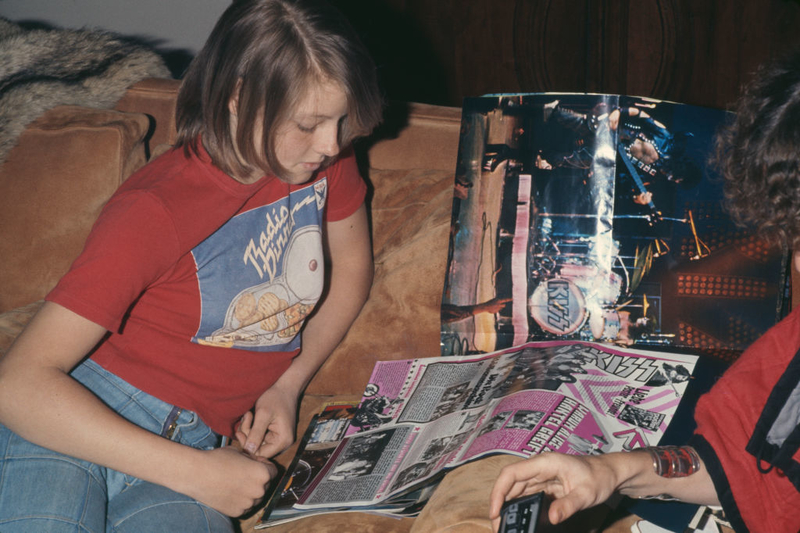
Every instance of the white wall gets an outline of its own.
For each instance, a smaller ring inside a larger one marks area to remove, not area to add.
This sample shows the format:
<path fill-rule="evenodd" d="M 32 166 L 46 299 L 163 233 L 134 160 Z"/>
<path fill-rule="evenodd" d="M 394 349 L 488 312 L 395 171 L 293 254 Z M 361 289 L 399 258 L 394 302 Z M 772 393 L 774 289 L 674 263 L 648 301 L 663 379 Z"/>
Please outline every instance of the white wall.
<path fill-rule="evenodd" d="M 37 22 L 59 27 L 72 29 L 93 28 L 108 30 L 128 36 L 143 37 L 160 50 L 184 50 L 193 56 L 202 46 L 218 17 L 229 4 L 231 0 L 0 0 L 0 16 L 19 22 Z"/>

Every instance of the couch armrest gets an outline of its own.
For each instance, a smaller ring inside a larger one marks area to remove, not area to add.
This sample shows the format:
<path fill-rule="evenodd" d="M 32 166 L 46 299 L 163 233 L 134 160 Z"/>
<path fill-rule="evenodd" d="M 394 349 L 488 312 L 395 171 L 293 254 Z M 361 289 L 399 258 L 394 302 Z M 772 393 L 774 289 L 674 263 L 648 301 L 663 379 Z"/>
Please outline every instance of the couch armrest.
<path fill-rule="evenodd" d="M 176 99 L 180 84 L 180 80 L 157 78 L 151 78 L 140 81 L 129 88 L 126 93 L 116 104 L 115 109 L 126 112 L 145 113 L 151 120 L 151 129 L 147 138 L 148 151 L 160 145 L 174 145 L 177 135 L 176 130 L 175 111 Z"/>
<path fill-rule="evenodd" d="M 82 249 L 89 231 L 101 208 L 123 180 L 145 162 L 144 139 L 150 123 L 145 115 L 61 105 L 48 111 L 26 128 L 0 170 L 0 227 L 4 228 L 0 235 L 0 314 L 43 298 L 66 271 Z"/>

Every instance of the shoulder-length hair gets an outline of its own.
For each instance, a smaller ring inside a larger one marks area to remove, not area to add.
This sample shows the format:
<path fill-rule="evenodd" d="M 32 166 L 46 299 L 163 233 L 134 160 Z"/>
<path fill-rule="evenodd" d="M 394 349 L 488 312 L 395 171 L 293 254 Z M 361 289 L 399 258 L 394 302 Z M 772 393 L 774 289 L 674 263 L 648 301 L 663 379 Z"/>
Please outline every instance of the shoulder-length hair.
<path fill-rule="evenodd" d="M 715 161 L 723 177 L 726 206 L 738 223 L 748 226 L 775 243 L 791 246 L 800 244 L 800 50 L 763 66 L 757 71 L 737 102 L 733 121 L 717 135 Z"/>
<path fill-rule="evenodd" d="M 374 63 L 347 20 L 333 7 L 319 0 L 235 0 L 218 21 L 204 46 L 191 63 L 184 77 L 177 99 L 176 115 L 178 134 L 176 145 L 197 153 L 200 140 L 215 165 L 233 177 L 247 175 L 255 169 L 281 176 L 285 171 L 275 154 L 277 127 L 286 121 L 308 90 L 326 82 L 337 83 L 346 95 L 349 111 L 339 127 L 339 145 L 344 148 L 357 137 L 369 134 L 381 120 L 382 106 Z M 229 102 L 236 98 L 236 128 L 233 132 Z M 262 131 L 262 146 L 254 146 L 256 127 Z"/>

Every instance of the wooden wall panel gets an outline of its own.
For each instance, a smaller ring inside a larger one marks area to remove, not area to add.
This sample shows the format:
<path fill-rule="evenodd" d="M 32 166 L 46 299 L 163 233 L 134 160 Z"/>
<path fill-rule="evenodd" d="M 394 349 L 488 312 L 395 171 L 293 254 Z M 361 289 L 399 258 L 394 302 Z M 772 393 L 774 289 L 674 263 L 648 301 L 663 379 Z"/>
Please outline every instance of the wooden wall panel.
<path fill-rule="evenodd" d="M 463 98 L 491 92 L 538 92 L 547 91 L 620 93 L 654 97 L 699 105 L 725 107 L 735 100 L 741 85 L 761 62 L 800 44 L 800 0 L 371 0 L 367 2 L 333 0 L 352 20 L 379 64 L 382 82 L 389 98 L 459 106 Z"/>
<path fill-rule="evenodd" d="M 530 87 L 541 87 L 535 91 L 550 91 L 573 90 L 568 87 L 589 87 L 599 72 L 599 57 L 592 59 L 595 39 L 592 34 L 598 30 L 590 27 L 592 17 L 590 1 L 564 2 L 546 0 L 539 2 L 517 1 L 516 14 L 513 24 L 517 80 L 524 92 Z"/>

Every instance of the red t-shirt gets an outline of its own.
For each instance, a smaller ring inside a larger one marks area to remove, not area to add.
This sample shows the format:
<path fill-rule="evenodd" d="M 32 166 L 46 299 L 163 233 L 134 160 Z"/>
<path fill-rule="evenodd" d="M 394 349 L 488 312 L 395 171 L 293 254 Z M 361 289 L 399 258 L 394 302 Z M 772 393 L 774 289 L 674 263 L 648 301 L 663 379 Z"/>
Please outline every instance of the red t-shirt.
<path fill-rule="evenodd" d="M 786 436 L 800 421 L 797 396 L 791 397 L 800 377 L 800 309 L 796 309 L 759 339 L 728 369 L 709 392 L 699 399 L 695 413 L 697 428 L 692 442 L 706 465 L 727 518 L 737 532 L 794 533 L 800 530 L 800 500 L 798 466 L 797 437 Z M 781 412 L 788 423 L 776 424 Z M 781 447 L 785 456 L 781 458 Z"/>
<path fill-rule="evenodd" d="M 319 171 L 309 183 L 292 187 L 270 175 L 249 186 L 236 181 L 211 164 L 206 152 L 187 157 L 180 148 L 163 155 L 130 177 L 108 202 L 94 226 L 81 255 L 47 298 L 112 331 L 92 356 L 97 363 L 134 386 L 169 403 L 196 412 L 214 431 L 231 436 L 234 424 L 285 371 L 300 348 L 299 329 L 321 295 L 325 278 L 322 239 L 323 222 L 341 220 L 353 214 L 364 201 L 366 186 L 359 176 L 352 150 L 329 167 Z"/>

